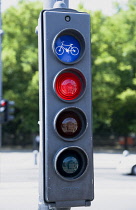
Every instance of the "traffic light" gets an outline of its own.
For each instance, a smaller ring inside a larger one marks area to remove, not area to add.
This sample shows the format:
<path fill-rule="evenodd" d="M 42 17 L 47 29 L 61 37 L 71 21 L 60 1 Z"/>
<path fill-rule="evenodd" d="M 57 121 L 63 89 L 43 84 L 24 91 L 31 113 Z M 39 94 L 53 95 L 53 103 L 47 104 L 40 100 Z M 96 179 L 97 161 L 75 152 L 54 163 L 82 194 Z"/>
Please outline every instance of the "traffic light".
<path fill-rule="evenodd" d="M 15 103 L 13 102 L 15 101 L 10 101 L 3 99 L 0 101 L 0 124 L 2 124 L 14 119 L 14 116 L 12 114 L 14 113 L 14 109 L 13 107 Z"/>
<path fill-rule="evenodd" d="M 8 121 L 10 121 L 14 120 L 14 114 L 15 108 L 14 110 L 15 102 L 13 101 L 8 101 Z"/>
<path fill-rule="evenodd" d="M 40 98 L 40 136 L 41 140 L 40 145 L 41 158 L 40 179 L 40 200 L 43 200 L 45 204 L 58 208 L 80 206 L 89 206 L 94 196 L 94 192 L 93 185 L 94 181 L 93 174 L 93 159 L 92 126 L 92 118 L 91 87 L 91 68 L 90 35 L 90 16 L 86 13 L 82 13 L 69 9 L 54 9 L 50 10 L 43 10 L 40 15 L 39 19 L 38 28 L 39 52 L 39 82 L 40 86 L 39 90 Z"/>
<path fill-rule="evenodd" d="M 0 124 L 2 124 L 6 122 L 7 120 L 7 116 L 8 118 L 7 113 L 8 105 L 7 100 L 1 100 L 0 103 Z"/>

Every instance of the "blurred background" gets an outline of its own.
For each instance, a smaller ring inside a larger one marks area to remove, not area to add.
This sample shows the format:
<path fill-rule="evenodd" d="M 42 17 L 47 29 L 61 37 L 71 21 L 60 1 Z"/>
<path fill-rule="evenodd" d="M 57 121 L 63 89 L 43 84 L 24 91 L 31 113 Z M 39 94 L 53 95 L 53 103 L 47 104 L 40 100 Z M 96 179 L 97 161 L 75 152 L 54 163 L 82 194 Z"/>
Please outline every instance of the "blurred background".
<path fill-rule="evenodd" d="M 89 13 L 91 17 L 91 38 L 92 52 L 91 56 L 92 62 L 92 80 L 93 102 L 93 125 L 94 147 L 111 147 L 117 149 L 130 149 L 135 150 L 136 146 L 136 0 L 128 0 L 114 2 L 109 0 L 100 1 L 70 0 L 70 8 L 76 8 L 80 11 L 84 11 Z M 2 36 L 2 74 L 3 98 L 15 102 L 14 111 L 14 120 L 2 125 L 2 147 L 29 148 L 35 148 L 35 137 L 39 135 L 39 128 L 38 124 L 39 116 L 38 93 L 38 55 L 37 36 L 34 31 L 37 25 L 37 21 L 39 14 L 43 7 L 42 1 L 13 0 L 9 2 L 5 0 L 1 2 L 2 10 L 2 29 L 4 33 Z"/>
<path fill-rule="evenodd" d="M 136 0 L 106 0 L 102 1 L 98 0 L 69 0 L 70 8 L 89 13 L 91 20 L 91 26 L 90 31 L 92 51 L 91 55 L 92 65 L 93 121 L 94 157 L 95 197 L 91 207 L 83 207 L 74 209 L 91 210 L 136 210 L 136 204 L 135 200 L 136 194 L 136 176 Z M 11 121 L 8 120 L 0 125 L 0 166 L 0 210 L 14 209 L 21 210 L 37 210 L 38 204 L 38 167 L 39 127 L 38 123 L 39 119 L 39 92 L 38 65 L 38 47 L 37 36 L 35 29 L 37 25 L 39 13 L 43 8 L 43 1 L 30 0 L 1 0 L 1 13 L 0 36 L 2 44 L 0 51 L 2 50 L 2 61 L 0 66 L 2 74 L 1 81 L 2 98 L 7 100 L 1 102 L 0 113 L 0 120 L 3 116 L 2 111 L 2 106 L 10 101 L 14 101 L 10 107 L 15 110 L 12 114 Z"/>

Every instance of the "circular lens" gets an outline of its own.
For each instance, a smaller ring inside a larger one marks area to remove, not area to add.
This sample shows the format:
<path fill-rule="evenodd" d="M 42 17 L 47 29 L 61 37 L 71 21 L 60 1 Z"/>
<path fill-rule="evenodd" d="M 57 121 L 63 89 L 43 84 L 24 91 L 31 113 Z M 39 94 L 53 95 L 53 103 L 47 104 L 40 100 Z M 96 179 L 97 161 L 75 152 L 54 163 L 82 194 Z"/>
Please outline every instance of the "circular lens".
<path fill-rule="evenodd" d="M 82 85 L 80 80 L 79 77 L 78 78 L 75 74 L 68 72 L 66 73 L 64 73 L 59 76 L 56 81 L 56 91 L 61 98 L 65 100 L 72 100 L 78 97 L 81 91 L 81 89 Z"/>
<path fill-rule="evenodd" d="M 62 135 L 64 137 L 68 137 L 68 138 L 72 137 L 71 138 L 76 136 L 80 131 L 82 126 L 82 123 L 80 118 L 75 112 L 71 111 L 67 112 L 68 111 L 61 113 L 58 118 L 57 123 L 57 129 L 61 136 Z"/>
<path fill-rule="evenodd" d="M 65 173 L 69 174 L 73 174 L 74 173 L 78 170 L 79 166 L 79 163 L 77 158 L 73 156 L 67 156 L 69 157 L 65 157 L 62 162 L 62 169 Z"/>
<path fill-rule="evenodd" d="M 79 98 L 84 93 L 86 84 L 85 79 L 82 73 L 75 69 L 68 69 L 60 72 L 55 79 L 54 86 L 55 91 L 58 96 L 62 99 L 64 100 L 71 101 Z"/>
<path fill-rule="evenodd" d="M 61 36 L 60 36 L 56 39 L 54 47 L 55 47 L 55 52 L 58 58 L 62 61 L 66 63 L 70 63 L 73 62 L 78 59 L 80 55 L 81 47 L 79 42 L 74 36 L 68 35 L 63 35 Z"/>
<path fill-rule="evenodd" d="M 76 108 L 69 108 L 65 109 L 58 114 L 55 121 L 55 126 L 58 134 L 62 137 L 67 140 L 69 140 L 73 141 L 77 139 L 85 132 L 87 125 L 87 121 L 85 116 L 83 112 L 80 110 Z"/>
<path fill-rule="evenodd" d="M 72 117 L 68 117 L 70 116 L 66 117 L 66 115 L 64 119 L 63 118 L 61 124 L 61 128 L 64 134 L 65 132 L 66 134 L 67 135 L 71 135 L 76 132 L 78 128 L 78 124 L 76 119 Z"/>
<path fill-rule="evenodd" d="M 55 167 L 57 171 L 57 173 L 63 177 L 63 178 L 70 179 L 75 179 L 81 176 L 85 171 L 87 167 L 88 162 L 86 153 L 84 151 L 77 147 L 70 147 L 62 150 L 57 156 L 55 160 Z"/>
<path fill-rule="evenodd" d="M 53 50 L 58 59 L 62 62 L 68 64 L 74 63 L 78 61 L 83 55 L 85 50 L 85 42 L 83 36 L 77 31 L 72 29 L 68 29 L 59 33 L 55 38 L 53 44 Z M 66 21 L 70 21 L 70 17 L 68 16 L 66 16 L 65 19 Z"/>

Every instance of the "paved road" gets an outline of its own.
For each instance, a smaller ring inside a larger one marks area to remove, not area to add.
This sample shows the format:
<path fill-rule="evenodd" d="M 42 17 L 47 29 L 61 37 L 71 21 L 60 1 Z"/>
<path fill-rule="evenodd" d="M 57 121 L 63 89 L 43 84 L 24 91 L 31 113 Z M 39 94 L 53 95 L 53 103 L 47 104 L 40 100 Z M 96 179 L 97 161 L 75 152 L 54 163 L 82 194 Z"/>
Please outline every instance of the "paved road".
<path fill-rule="evenodd" d="M 28 152 L 10 152 L 6 153 L 1 153 L 0 156 L 0 170 L 1 174 L 0 179 L 0 210 L 37 210 L 38 200 L 38 166 L 34 166 L 34 161 L 33 154 Z"/>
<path fill-rule="evenodd" d="M 0 155 L 0 210 L 37 210 L 38 200 L 38 166 L 34 166 L 34 160 L 32 152 L 2 152 Z M 92 203 L 92 207 L 84 207 L 72 208 L 72 210 L 136 210 L 136 176 L 124 176 L 117 173 L 115 169 L 117 163 L 121 157 L 121 154 L 116 154 L 94 153 L 95 178 L 95 199 Z"/>

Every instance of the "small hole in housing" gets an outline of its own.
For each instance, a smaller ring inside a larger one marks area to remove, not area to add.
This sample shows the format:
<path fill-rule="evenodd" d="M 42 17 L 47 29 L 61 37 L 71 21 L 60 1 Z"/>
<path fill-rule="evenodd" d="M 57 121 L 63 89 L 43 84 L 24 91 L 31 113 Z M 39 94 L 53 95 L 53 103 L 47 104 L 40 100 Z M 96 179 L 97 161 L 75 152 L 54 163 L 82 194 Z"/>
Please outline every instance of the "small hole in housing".
<path fill-rule="evenodd" d="M 65 21 L 70 22 L 71 18 L 70 16 L 65 16 Z"/>

